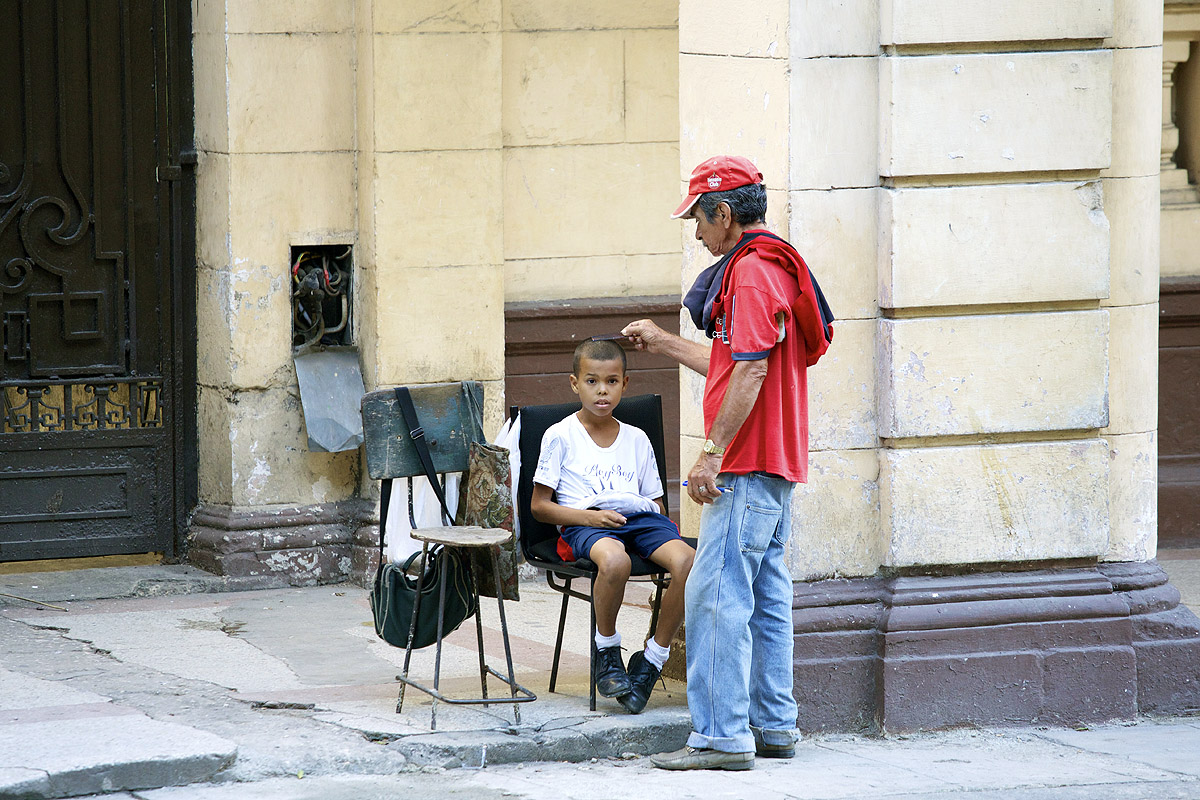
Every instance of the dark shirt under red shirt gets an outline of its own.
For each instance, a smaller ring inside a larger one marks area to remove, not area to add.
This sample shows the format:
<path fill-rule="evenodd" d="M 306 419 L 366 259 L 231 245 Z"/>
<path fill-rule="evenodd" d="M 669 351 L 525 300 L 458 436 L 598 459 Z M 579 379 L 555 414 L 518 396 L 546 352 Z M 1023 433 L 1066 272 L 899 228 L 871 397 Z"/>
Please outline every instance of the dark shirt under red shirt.
<path fill-rule="evenodd" d="M 762 249 L 751 246 L 727 268 L 722 292 L 713 309 L 717 321 L 704 396 L 705 431 L 709 430 L 721 406 L 735 361 L 767 359 L 767 374 L 753 409 L 726 450 L 720 471 L 741 474 L 762 470 L 794 482 L 806 483 L 808 468 L 808 414 L 805 343 L 792 310 L 801 289 L 796 275 L 807 275 L 807 268 L 790 247 L 771 246 Z"/>

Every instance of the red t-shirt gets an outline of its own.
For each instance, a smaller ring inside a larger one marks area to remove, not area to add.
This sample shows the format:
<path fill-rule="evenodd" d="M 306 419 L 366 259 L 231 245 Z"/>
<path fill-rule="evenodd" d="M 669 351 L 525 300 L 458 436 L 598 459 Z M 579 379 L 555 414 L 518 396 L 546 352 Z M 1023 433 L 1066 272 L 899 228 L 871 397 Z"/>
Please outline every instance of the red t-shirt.
<path fill-rule="evenodd" d="M 807 267 L 791 247 L 762 237 L 751 242 L 727 267 L 721 293 L 712 307 L 716 325 L 704 397 L 705 430 L 709 430 L 722 404 L 735 361 L 767 359 L 767 373 L 753 409 L 726 450 L 720 471 L 741 474 L 758 471 L 775 474 L 793 482 L 806 483 L 808 468 L 808 412 L 806 370 L 807 349 L 792 308 L 801 294 L 801 279 L 809 287 Z"/>

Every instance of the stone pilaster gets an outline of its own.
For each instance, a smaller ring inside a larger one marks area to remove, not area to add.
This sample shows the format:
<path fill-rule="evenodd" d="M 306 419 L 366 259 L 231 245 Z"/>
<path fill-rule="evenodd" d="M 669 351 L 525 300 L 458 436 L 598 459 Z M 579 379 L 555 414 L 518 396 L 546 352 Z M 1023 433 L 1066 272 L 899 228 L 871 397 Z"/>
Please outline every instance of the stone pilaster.
<path fill-rule="evenodd" d="M 1194 679 L 1174 695 L 1163 690 L 1157 675 L 1186 676 L 1199 640 L 1193 618 L 1170 599 L 1165 577 L 1152 563 L 1155 547 L 1156 366 L 1157 271 L 1162 69 L 1161 6 L 1132 0 L 1066 3 L 884 0 L 877 4 L 765 1 L 755 4 L 751 38 L 707 36 L 702 8 L 681 7 L 681 173 L 718 150 L 750 155 L 775 189 L 773 165 L 784 162 L 787 206 L 771 212 L 814 270 L 839 317 L 833 349 L 810 373 L 811 483 L 796 490 L 790 563 L 796 580 L 797 688 L 802 729 L 895 729 L 1042 721 L 1059 724 L 1129 717 L 1140 711 L 1191 708 L 1200 703 Z M 683 375 L 684 464 L 698 432 L 700 381 Z M 685 237 L 684 285 L 708 259 Z M 787 115 L 777 114 L 778 79 L 786 82 Z"/>
<path fill-rule="evenodd" d="M 318 515 L 336 515 L 340 504 L 358 492 L 357 454 L 309 453 L 291 354 L 290 247 L 308 244 L 356 244 L 354 63 L 353 8 L 346 4 L 307 4 L 301 10 L 203 0 L 195 4 L 196 137 L 199 154 L 197 212 L 198 277 L 199 485 L 201 507 L 189 539 L 189 559 L 226 573 L 237 568 L 224 556 L 263 544 L 238 523 L 226 529 L 220 547 L 204 532 L 217 508 L 246 509 L 255 524 L 270 528 L 272 515 L 259 510 L 301 506 Z M 325 571 L 336 559 L 316 559 L 311 570 L 286 569 L 300 580 L 340 580 L 345 570 Z"/>

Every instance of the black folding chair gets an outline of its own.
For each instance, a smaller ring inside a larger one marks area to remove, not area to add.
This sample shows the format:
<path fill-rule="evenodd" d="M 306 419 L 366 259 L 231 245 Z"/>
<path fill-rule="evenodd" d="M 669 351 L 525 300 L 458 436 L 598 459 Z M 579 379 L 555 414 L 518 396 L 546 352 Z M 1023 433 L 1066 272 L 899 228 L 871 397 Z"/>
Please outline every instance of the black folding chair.
<path fill-rule="evenodd" d="M 590 646 L 596 635 L 596 621 L 593 597 L 597 566 L 586 557 L 565 563 L 556 551 L 559 534 L 556 526 L 537 521 L 532 514 L 533 477 L 537 464 L 543 435 L 550 426 L 581 409 L 579 402 L 552 405 L 512 407 L 511 413 L 521 415 L 519 444 L 521 463 L 516 502 L 520 525 L 520 545 L 526 561 L 545 572 L 548 585 L 563 595 L 549 691 L 555 691 L 569 599 L 573 597 L 589 602 L 590 611 Z M 622 399 L 612 415 L 620 421 L 641 428 L 648 436 L 653 447 L 664 490 L 667 484 L 661 397 L 657 395 L 641 395 Z M 669 576 L 663 568 L 631 552 L 631 577 L 650 579 L 657 587 L 652 606 L 651 634 L 656 629 L 662 593 Z M 590 709 L 596 709 L 596 675 L 595 648 L 593 644 L 590 648 Z M 589 580 L 589 590 L 587 594 L 571 587 L 576 577 Z M 667 497 L 664 491 L 661 501 L 667 511 Z"/>

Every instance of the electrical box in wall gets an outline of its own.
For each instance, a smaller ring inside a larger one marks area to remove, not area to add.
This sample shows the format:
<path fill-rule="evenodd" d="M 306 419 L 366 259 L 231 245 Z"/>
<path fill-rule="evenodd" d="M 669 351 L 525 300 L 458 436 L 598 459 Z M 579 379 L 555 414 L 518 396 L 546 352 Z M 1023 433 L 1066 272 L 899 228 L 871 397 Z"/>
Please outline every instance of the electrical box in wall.
<path fill-rule="evenodd" d="M 358 352 L 352 341 L 353 299 L 352 247 L 346 245 L 292 246 L 290 266 L 292 285 L 292 339 L 296 372 L 309 447 L 313 452 L 338 452 L 355 449 L 363 442 L 362 422 L 359 410 L 360 399 L 365 392 Z"/>
<path fill-rule="evenodd" d="M 291 247 L 292 311 L 292 345 L 297 351 L 317 346 L 342 346 L 352 344 L 353 266 L 352 249 L 351 245 L 313 245 Z"/>

